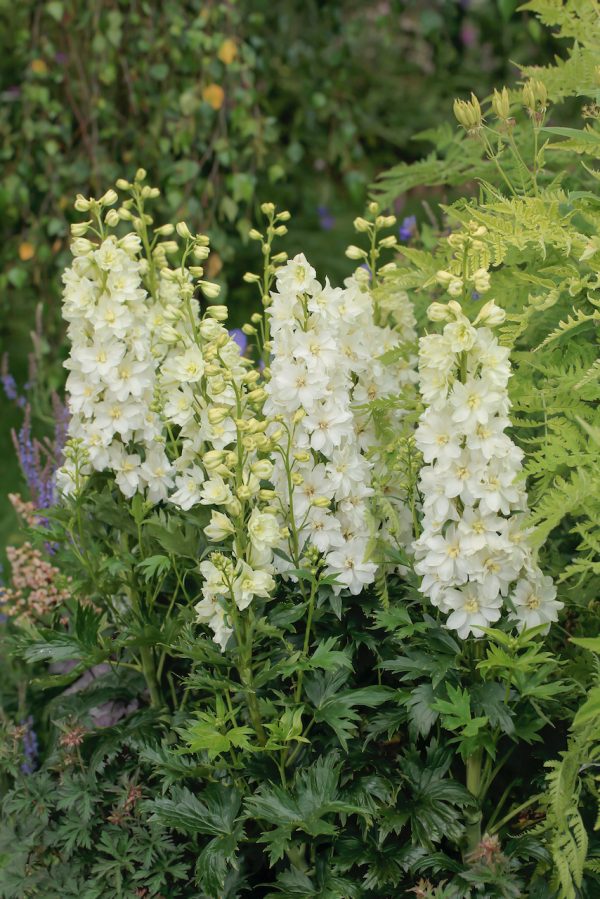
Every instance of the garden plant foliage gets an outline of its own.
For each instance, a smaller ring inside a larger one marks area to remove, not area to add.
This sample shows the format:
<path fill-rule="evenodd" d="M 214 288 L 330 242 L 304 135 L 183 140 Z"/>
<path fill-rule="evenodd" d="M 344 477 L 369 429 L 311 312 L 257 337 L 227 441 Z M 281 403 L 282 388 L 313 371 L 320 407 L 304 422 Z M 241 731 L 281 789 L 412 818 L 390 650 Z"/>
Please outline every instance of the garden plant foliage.
<path fill-rule="evenodd" d="M 210 238 L 154 214 L 159 195 L 142 169 L 95 199 L 77 198 L 71 262 L 64 275 L 63 315 L 68 325 L 68 440 L 53 481 L 58 499 L 51 505 L 14 499 L 29 541 L 11 550 L 12 578 L 2 592 L 0 897 L 271 897 L 471 899 L 593 899 L 600 887 L 597 777 L 600 694 L 596 598 L 600 581 L 598 363 L 599 282 L 600 34 L 597 4 L 578 0 L 533 0 L 525 5 L 568 44 L 553 66 L 525 70 L 520 87 L 454 103 L 458 128 L 431 130 L 432 154 L 423 161 L 396 167 L 378 180 L 347 254 L 359 267 L 335 287 L 301 253 L 288 260 L 280 246 L 290 215 L 265 202 L 250 237 L 261 262 L 243 280 L 256 294 L 256 309 L 242 332 L 230 332 L 208 266 Z M 390 205 L 411 186 L 460 184 L 475 177 L 475 193 L 431 212 L 400 247 Z M 564 98 L 581 106 L 580 127 L 560 126 Z"/>

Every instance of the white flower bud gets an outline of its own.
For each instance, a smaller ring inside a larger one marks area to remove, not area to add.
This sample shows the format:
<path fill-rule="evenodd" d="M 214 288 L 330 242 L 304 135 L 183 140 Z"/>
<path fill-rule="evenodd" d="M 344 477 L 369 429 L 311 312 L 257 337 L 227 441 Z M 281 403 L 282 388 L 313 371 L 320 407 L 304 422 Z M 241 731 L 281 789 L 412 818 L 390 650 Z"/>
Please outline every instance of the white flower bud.
<path fill-rule="evenodd" d="M 475 321 L 475 324 L 480 324 L 492 327 L 503 323 L 506 318 L 506 314 L 504 310 L 496 305 L 495 300 L 490 300 L 482 307 Z"/>
<path fill-rule="evenodd" d="M 110 227 L 116 227 L 120 221 L 120 217 L 117 210 L 111 208 L 107 213 L 105 217 L 105 223 Z"/>
<path fill-rule="evenodd" d="M 446 287 L 454 280 L 455 280 L 456 276 L 449 272 L 445 270 L 438 270 L 435 277 L 437 281 L 441 286 Z"/>
<path fill-rule="evenodd" d="M 84 222 L 80 222 L 71 224 L 70 229 L 71 233 L 74 238 L 79 238 L 84 237 L 88 230 L 90 225 L 93 224 L 91 220 Z"/>
<path fill-rule="evenodd" d="M 262 480 L 267 480 L 271 477 L 273 470 L 273 465 L 269 459 L 262 459 L 255 462 L 251 465 L 251 470 L 254 475 Z"/>
<path fill-rule="evenodd" d="M 453 320 L 453 315 L 447 304 L 443 304 L 438 302 L 434 302 L 427 308 L 427 315 L 429 320 L 437 322 L 448 321 Z"/>
<path fill-rule="evenodd" d="M 475 290 L 479 293 L 484 293 L 488 291 L 490 287 L 490 273 L 485 269 L 481 268 L 473 273 L 472 279 Z"/>
<path fill-rule="evenodd" d="M 354 245 L 350 245 L 346 248 L 345 253 L 346 257 L 353 260 L 366 259 L 367 255 L 366 251 Z"/>
<path fill-rule="evenodd" d="M 80 212 L 87 212 L 91 207 L 92 203 L 92 199 L 86 199 L 82 194 L 78 194 L 75 201 L 74 206 L 75 209 Z"/>
<path fill-rule="evenodd" d="M 89 240 L 82 237 L 73 241 L 71 245 L 71 250 L 74 256 L 84 256 L 95 250 L 95 245 Z"/>
<path fill-rule="evenodd" d="M 360 233 L 364 233 L 368 231 L 371 226 L 369 222 L 365 219 L 361 217 L 356 217 L 353 222 L 354 229 Z"/>
<path fill-rule="evenodd" d="M 209 299 L 214 299 L 218 297 L 221 291 L 220 285 L 206 281 L 199 281 L 198 283 L 204 295 Z M 227 307 L 219 306 L 217 307 L 208 307 L 211 308 L 225 309 Z M 224 321 L 228 316 L 225 314 L 224 318 L 219 319 Z M 215 313 L 210 313 L 213 317 L 217 317 Z"/>
<path fill-rule="evenodd" d="M 185 239 L 192 239 L 192 235 L 190 230 L 188 226 L 185 222 L 181 221 L 176 224 L 176 228 L 177 234 L 181 237 Z"/>
<path fill-rule="evenodd" d="M 454 278 L 449 284 L 447 288 L 448 293 L 453 297 L 459 296 L 462 294 L 464 285 L 462 280 L 458 278 Z"/>
<path fill-rule="evenodd" d="M 99 199 L 99 204 L 103 206 L 111 206 L 115 204 L 118 199 L 118 195 L 114 189 L 110 189 Z"/>

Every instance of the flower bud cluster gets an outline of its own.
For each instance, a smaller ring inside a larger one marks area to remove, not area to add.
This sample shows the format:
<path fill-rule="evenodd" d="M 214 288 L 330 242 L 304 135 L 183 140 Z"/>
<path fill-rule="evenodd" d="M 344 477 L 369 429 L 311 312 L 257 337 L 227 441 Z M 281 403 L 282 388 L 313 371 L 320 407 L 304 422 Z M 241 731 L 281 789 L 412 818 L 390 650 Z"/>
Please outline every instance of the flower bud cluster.
<path fill-rule="evenodd" d="M 227 311 L 224 306 L 209 306 L 204 318 L 200 318 L 199 305 L 186 288 L 187 278 L 179 276 L 161 279 L 162 306 L 171 320 L 168 340 L 161 343 L 162 327 L 158 324 L 155 343 L 162 351 L 156 389 L 161 416 L 167 429 L 178 434 L 176 442 L 167 442 L 173 486 L 167 497 L 168 501 L 185 511 L 199 505 L 211 507 L 211 520 L 204 530 L 207 538 L 223 547 L 200 564 L 199 569 L 204 578 L 201 601 L 196 605 L 197 620 L 210 626 L 217 641 L 223 649 L 233 631 L 235 615 L 248 607 L 254 597 L 267 597 L 274 588 L 273 549 L 280 541 L 280 524 L 269 506 L 270 498 L 263 492 L 273 469 L 267 456 L 270 446 L 262 410 L 265 393 L 259 383 L 259 374 L 241 354 L 240 347 L 223 325 Z"/>
<path fill-rule="evenodd" d="M 414 544 L 416 560 L 415 571 L 422 576 L 421 590 L 435 606 L 448 615 L 446 626 L 457 631 L 460 637 L 479 636 L 499 619 L 504 609 L 520 629 L 554 621 L 562 604 L 555 600 L 556 591 L 550 578 L 541 574 L 522 523 L 528 506 L 522 479 L 522 452 L 505 432 L 510 425 L 507 386 L 511 372 L 508 352 L 484 323 L 499 322 L 504 316 L 491 300 L 479 316 L 483 326 L 474 327 L 455 301 L 448 304 L 446 316 L 442 333 L 428 335 L 420 339 L 419 364 L 421 393 L 426 405 L 416 432 L 416 442 L 425 463 L 420 475 L 420 490 L 423 500 L 423 531 Z"/>

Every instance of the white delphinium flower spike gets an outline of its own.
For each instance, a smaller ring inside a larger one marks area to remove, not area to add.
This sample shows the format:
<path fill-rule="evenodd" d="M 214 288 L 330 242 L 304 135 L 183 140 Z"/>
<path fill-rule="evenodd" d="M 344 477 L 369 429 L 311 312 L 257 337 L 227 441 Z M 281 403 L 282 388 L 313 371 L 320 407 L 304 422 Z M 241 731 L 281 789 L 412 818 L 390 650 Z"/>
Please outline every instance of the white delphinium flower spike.
<path fill-rule="evenodd" d="M 447 321 L 441 333 L 421 337 L 419 358 L 420 390 L 426 405 L 416 432 L 416 442 L 425 460 L 420 477 L 423 513 L 422 532 L 413 545 L 417 561 L 414 570 L 422 577 L 421 590 L 443 613 L 449 613 L 446 624 L 462 637 L 477 636 L 500 619 L 503 608 L 520 629 L 553 622 L 563 604 L 555 600 L 556 590 L 550 578 L 542 576 L 522 525 L 528 502 L 521 478 L 523 453 L 505 432 L 510 423 L 507 386 L 511 374 L 508 349 L 501 347 L 488 324 L 499 324 L 504 317 L 491 300 L 479 316 L 479 327 L 473 326 L 455 300 L 444 308 L 435 303 L 431 310 L 434 320 Z"/>

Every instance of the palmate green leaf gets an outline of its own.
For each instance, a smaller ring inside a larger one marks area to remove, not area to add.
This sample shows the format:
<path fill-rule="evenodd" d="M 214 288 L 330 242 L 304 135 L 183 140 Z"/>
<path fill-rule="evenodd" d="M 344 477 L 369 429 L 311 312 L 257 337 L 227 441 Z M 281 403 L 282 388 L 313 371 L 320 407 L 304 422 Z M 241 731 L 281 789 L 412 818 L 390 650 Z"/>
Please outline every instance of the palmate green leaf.
<path fill-rule="evenodd" d="M 442 725 L 449 730 L 459 732 L 462 737 L 474 737 L 484 728 L 488 720 L 487 716 L 473 718 L 471 712 L 471 699 L 469 690 L 456 687 L 449 683 L 446 687 L 448 700 L 438 699 L 433 702 L 432 709 L 440 713 Z"/>
<path fill-rule="evenodd" d="M 164 511 L 157 511 L 152 518 L 146 520 L 143 525 L 143 533 L 157 542 L 160 547 L 168 553 L 177 556 L 197 560 L 206 546 L 206 539 L 200 527 L 188 522 L 182 525 L 182 521 L 175 516 L 169 517 Z M 205 524 L 209 523 L 207 512 Z"/>
<path fill-rule="evenodd" d="M 409 682 L 420 676 L 430 676 L 434 689 L 446 680 L 449 672 L 457 667 L 456 655 L 452 654 L 439 652 L 434 653 L 419 649 L 408 649 L 403 656 L 380 663 L 381 669 L 393 672 L 403 672 L 401 682 Z"/>
<path fill-rule="evenodd" d="M 436 700 L 436 695 L 433 687 L 431 683 L 421 683 L 411 693 L 409 697 L 406 701 L 406 705 L 408 710 L 409 722 L 417 733 L 424 737 L 428 735 L 439 716 L 439 712 L 434 709 L 433 706 Z"/>
<path fill-rule="evenodd" d="M 506 688 L 504 684 L 491 682 L 481 684 L 475 684 L 470 687 L 470 696 L 474 710 L 480 715 L 485 715 L 492 727 L 497 727 L 509 737 L 515 733 L 514 712 L 506 701 Z"/>
<path fill-rule="evenodd" d="M 307 665 L 307 669 L 321 669 L 327 671 L 331 671 L 341 668 L 348 670 L 352 670 L 352 660 L 348 651 L 334 649 L 338 641 L 338 637 L 332 636 L 320 641 L 308 660 Z"/>
<path fill-rule="evenodd" d="M 209 896 L 218 896 L 223 888 L 228 874 L 233 867 L 237 867 L 237 847 L 243 832 L 241 824 L 236 827 L 233 833 L 215 837 L 201 850 L 196 863 L 196 877 Z"/>
<path fill-rule="evenodd" d="M 396 690 L 383 686 L 375 686 L 353 690 L 341 690 L 348 678 L 348 673 L 342 670 L 320 674 L 315 674 L 306 679 L 305 688 L 306 696 L 315 709 L 314 714 L 315 721 L 325 723 L 334 731 L 343 749 L 347 749 L 348 741 L 356 732 L 357 724 L 360 720 L 360 716 L 356 709 L 361 706 L 373 708 L 399 696 Z"/>
<path fill-rule="evenodd" d="M 168 798 L 150 800 L 145 803 L 146 810 L 150 815 L 150 820 L 154 820 L 177 831 L 190 834 L 203 834 L 217 837 L 234 835 L 235 823 L 240 810 L 241 798 L 239 791 L 235 787 L 222 784 L 209 784 L 198 797 L 185 787 L 173 787 Z"/>
<path fill-rule="evenodd" d="M 143 572 L 144 578 L 147 582 L 158 576 L 166 574 L 172 568 L 170 559 L 166 556 L 158 554 L 146 558 L 137 564 L 137 569 Z"/>
<path fill-rule="evenodd" d="M 25 625 L 16 641 L 19 652 L 24 660 L 30 663 L 45 661 L 57 662 L 74 660 L 80 663 L 74 676 L 77 677 L 85 667 L 91 667 L 108 658 L 111 653 L 111 645 L 104 642 L 101 634 L 105 624 L 105 618 L 90 605 L 87 606 L 77 603 L 72 626 L 69 631 L 60 631 L 47 628 L 38 628 L 33 624 Z M 73 672 L 69 673 L 67 682 L 74 679 Z"/>
<path fill-rule="evenodd" d="M 194 778 L 200 780 L 207 780 L 212 774 L 212 766 L 207 765 L 199 765 L 196 760 L 170 750 L 165 745 L 156 748 L 145 746 L 140 750 L 140 758 L 150 764 L 161 777 L 163 793 L 172 785 L 189 778 Z"/>
<path fill-rule="evenodd" d="M 258 746 L 253 745 L 249 737 L 254 736 L 251 728 L 245 725 L 230 727 L 226 719 L 211 712 L 196 712 L 197 720 L 188 722 L 186 727 L 175 728 L 186 744 L 186 752 L 196 753 L 207 752 L 210 761 L 231 749 L 240 749 L 249 753 L 258 750 Z"/>
<path fill-rule="evenodd" d="M 333 836 L 338 832 L 338 824 L 331 820 L 341 814 L 352 815 L 368 818 L 369 814 L 362 806 L 346 799 L 339 789 L 340 767 L 336 754 L 331 754 L 315 761 L 310 768 L 297 772 L 290 790 L 270 783 L 261 785 L 253 796 L 246 798 L 244 808 L 247 816 L 273 826 L 273 830 L 264 831 L 258 841 L 267 844 L 271 865 L 281 859 L 295 832 L 299 831 L 312 837 Z"/>
<path fill-rule="evenodd" d="M 356 899 L 361 895 L 360 887 L 354 882 L 333 873 L 329 865 L 323 878 L 316 882 L 316 877 L 312 877 L 296 868 L 292 868 L 279 874 L 275 883 L 270 892 L 266 894 L 265 899 L 309 899 Z"/>
<path fill-rule="evenodd" d="M 462 785 L 448 777 L 448 770 L 453 759 L 453 754 L 447 747 L 441 748 L 432 742 L 424 759 L 414 750 L 410 750 L 405 753 L 401 769 L 402 773 L 403 789 L 398 798 L 397 807 L 400 812 L 408 811 L 412 838 L 414 842 L 431 850 L 437 844 L 444 839 L 459 841 L 463 831 L 464 823 L 463 810 L 474 805 L 474 798 Z"/>

